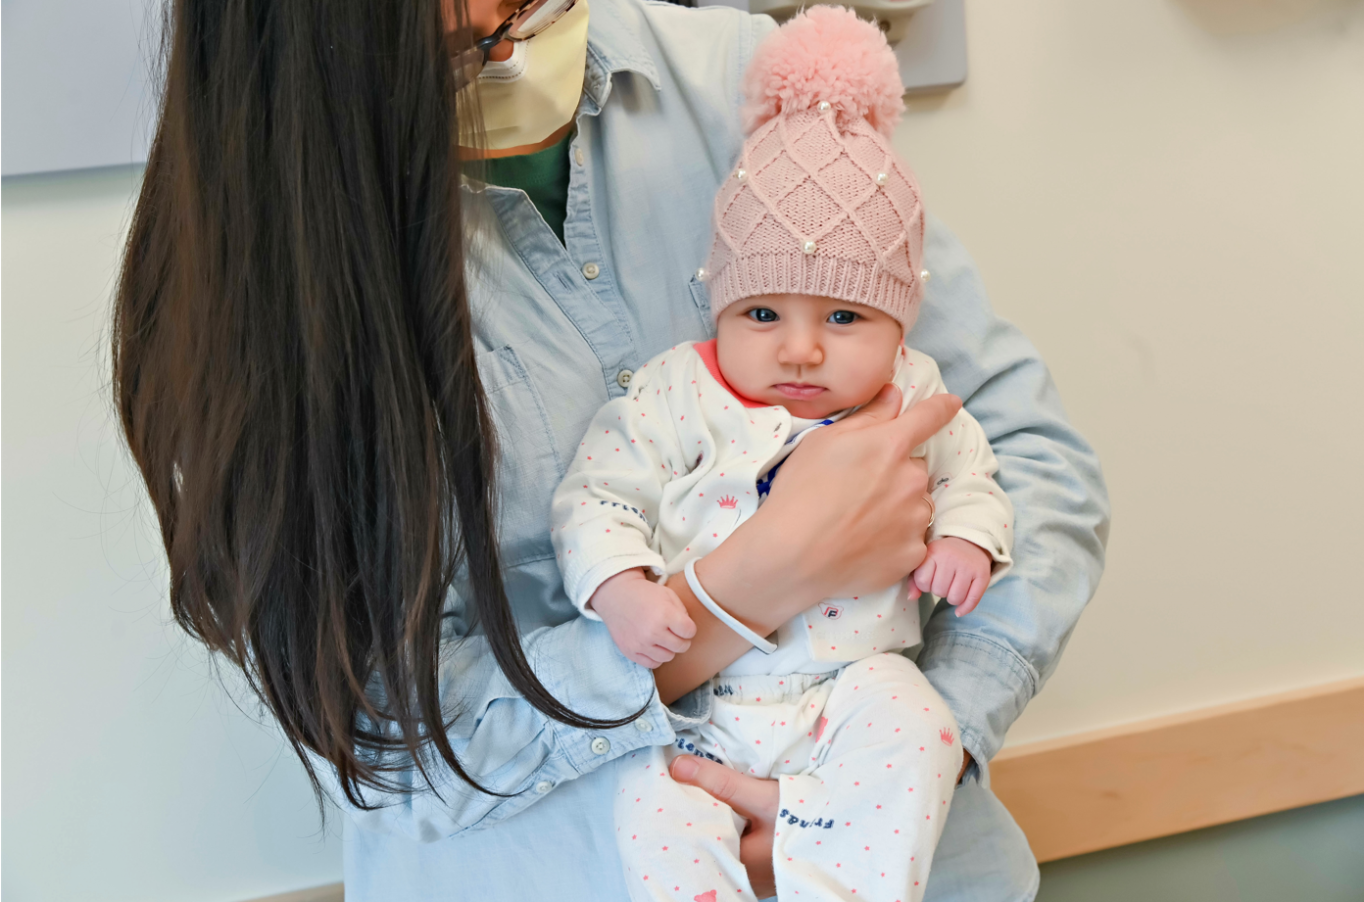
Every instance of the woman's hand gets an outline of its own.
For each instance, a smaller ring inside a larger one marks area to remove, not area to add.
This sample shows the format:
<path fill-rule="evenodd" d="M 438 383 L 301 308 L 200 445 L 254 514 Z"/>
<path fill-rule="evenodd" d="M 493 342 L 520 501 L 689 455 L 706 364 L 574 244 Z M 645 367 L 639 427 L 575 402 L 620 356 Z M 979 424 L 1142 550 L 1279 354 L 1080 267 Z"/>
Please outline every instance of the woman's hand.
<path fill-rule="evenodd" d="M 902 395 L 894 385 L 887 385 L 869 405 L 838 423 L 814 431 L 786 460 L 765 503 L 715 550 L 696 563 L 696 576 L 709 595 L 722 607 L 763 637 L 788 620 L 824 598 L 851 596 L 892 585 L 912 572 L 923 561 L 930 508 L 925 463 L 910 453 L 952 420 L 962 405 L 956 396 L 938 394 L 899 414 Z M 678 595 L 697 629 L 690 650 L 654 670 L 661 699 L 668 704 L 713 676 L 751 647 L 697 601 L 681 574 L 666 583 Z"/>
<path fill-rule="evenodd" d="M 776 815 L 779 809 L 780 791 L 778 781 L 747 776 L 722 765 L 694 756 L 684 755 L 675 758 L 670 767 L 671 777 L 680 783 L 696 786 L 730 807 L 748 822 L 740 841 L 740 860 L 745 867 L 756 898 L 762 899 L 777 895 L 772 862 Z M 973 760 L 967 751 L 958 778 L 958 784 Z"/>
<path fill-rule="evenodd" d="M 926 400 L 900 415 L 901 393 L 894 385 L 886 385 L 870 405 L 845 420 L 810 434 L 781 468 L 765 505 L 752 520 L 771 532 L 768 538 L 795 552 L 785 556 L 805 585 L 810 604 L 828 597 L 846 597 L 892 585 L 915 569 L 924 558 L 926 534 L 933 507 L 928 499 L 927 471 L 923 459 L 911 457 L 911 452 L 948 423 L 962 406 L 957 397 L 943 394 Z"/>
<path fill-rule="evenodd" d="M 740 859 L 746 868 L 751 886 L 757 899 L 764 899 L 776 895 L 775 880 L 772 861 L 775 823 L 779 805 L 779 784 L 774 780 L 749 777 L 720 764 L 686 754 L 675 758 L 669 770 L 677 782 L 696 786 L 730 807 L 748 822 L 740 841 Z"/>
<path fill-rule="evenodd" d="M 931 513 L 925 463 L 910 453 L 954 418 L 962 403 L 955 396 L 941 395 L 926 399 L 898 416 L 902 397 L 895 385 L 887 385 L 866 408 L 838 423 L 815 431 L 800 444 L 780 470 L 767 501 L 719 547 L 696 564 L 697 576 L 718 604 L 765 635 L 794 615 L 825 598 L 850 596 L 890 586 L 914 570 L 924 558 L 926 533 Z"/>

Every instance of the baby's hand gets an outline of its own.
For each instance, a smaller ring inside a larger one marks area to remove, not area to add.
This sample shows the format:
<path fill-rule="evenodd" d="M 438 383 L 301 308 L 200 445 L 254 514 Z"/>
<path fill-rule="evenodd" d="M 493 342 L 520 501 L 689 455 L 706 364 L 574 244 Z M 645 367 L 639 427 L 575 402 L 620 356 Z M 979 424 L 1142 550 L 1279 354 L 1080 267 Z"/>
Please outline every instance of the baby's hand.
<path fill-rule="evenodd" d="M 956 616 L 968 614 L 975 608 L 989 584 L 993 560 L 988 552 L 971 542 L 957 537 L 945 537 L 928 543 L 926 557 L 910 577 L 915 587 L 922 592 L 930 592 L 957 607 Z"/>
<path fill-rule="evenodd" d="M 617 574 L 601 584 L 590 599 L 589 605 L 604 621 L 614 642 L 630 661 L 654 669 L 687 650 L 697 629 L 674 591 L 645 577 L 642 569 L 637 568 Z"/>

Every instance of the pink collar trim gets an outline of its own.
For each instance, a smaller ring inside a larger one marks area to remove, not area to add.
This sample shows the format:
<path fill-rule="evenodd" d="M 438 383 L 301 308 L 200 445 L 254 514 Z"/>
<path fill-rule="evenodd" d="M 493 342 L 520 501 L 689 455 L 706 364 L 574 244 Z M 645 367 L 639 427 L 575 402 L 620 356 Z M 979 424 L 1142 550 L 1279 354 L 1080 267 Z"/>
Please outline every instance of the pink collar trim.
<path fill-rule="evenodd" d="M 746 408 L 761 408 L 773 406 L 764 403 L 751 400 L 741 395 L 730 386 L 720 371 L 716 350 L 716 339 L 694 344 L 694 349 L 705 365 L 711 376 Z"/>

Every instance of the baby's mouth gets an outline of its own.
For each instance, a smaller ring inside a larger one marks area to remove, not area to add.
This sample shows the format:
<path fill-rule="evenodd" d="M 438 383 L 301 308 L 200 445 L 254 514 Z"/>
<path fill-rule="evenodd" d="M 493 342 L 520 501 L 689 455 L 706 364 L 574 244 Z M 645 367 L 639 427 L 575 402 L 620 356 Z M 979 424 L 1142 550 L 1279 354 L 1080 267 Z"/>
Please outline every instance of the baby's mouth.
<path fill-rule="evenodd" d="M 782 383 L 774 386 L 775 390 L 784 396 L 796 400 L 808 400 L 817 396 L 827 390 L 822 386 L 803 383 Z"/>

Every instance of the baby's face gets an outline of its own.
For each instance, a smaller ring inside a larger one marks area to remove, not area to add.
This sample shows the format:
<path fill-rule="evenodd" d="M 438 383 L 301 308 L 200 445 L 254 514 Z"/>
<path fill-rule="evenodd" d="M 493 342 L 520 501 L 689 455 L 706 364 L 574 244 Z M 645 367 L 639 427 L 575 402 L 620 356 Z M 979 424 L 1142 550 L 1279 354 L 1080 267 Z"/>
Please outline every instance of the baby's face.
<path fill-rule="evenodd" d="M 815 296 L 788 294 L 746 298 L 727 307 L 717 320 L 717 357 L 721 372 L 734 390 L 750 400 L 786 407 L 794 416 L 815 419 L 868 402 L 892 377 L 903 333 L 898 322 L 882 311 L 867 306 Z"/>

